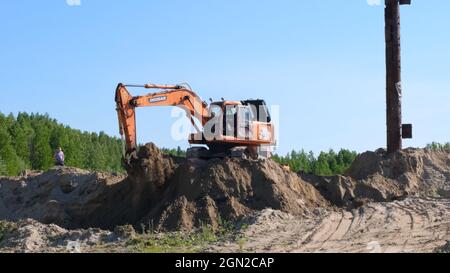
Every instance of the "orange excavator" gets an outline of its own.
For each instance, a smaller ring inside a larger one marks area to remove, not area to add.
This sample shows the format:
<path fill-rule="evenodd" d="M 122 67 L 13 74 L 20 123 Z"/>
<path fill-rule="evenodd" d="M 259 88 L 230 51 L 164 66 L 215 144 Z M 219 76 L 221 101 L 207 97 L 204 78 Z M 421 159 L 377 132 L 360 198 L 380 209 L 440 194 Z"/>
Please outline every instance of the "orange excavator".
<path fill-rule="evenodd" d="M 120 133 L 125 139 L 125 153 L 124 158 L 126 165 L 132 158 L 136 158 L 137 143 L 136 124 L 136 114 L 135 109 L 139 107 L 168 106 L 175 106 L 184 109 L 196 132 L 189 135 L 189 143 L 195 146 L 188 149 L 187 154 L 188 158 L 211 158 L 248 155 L 252 157 L 270 157 L 271 148 L 275 145 L 274 127 L 266 103 L 262 100 L 228 101 L 224 100 L 217 102 L 213 102 L 209 105 L 186 85 L 177 85 L 173 86 L 152 84 L 140 85 L 129 85 L 119 84 L 116 90 L 115 99 L 117 106 Z M 126 88 L 142 88 L 158 90 L 157 92 L 139 96 L 132 96 Z"/>

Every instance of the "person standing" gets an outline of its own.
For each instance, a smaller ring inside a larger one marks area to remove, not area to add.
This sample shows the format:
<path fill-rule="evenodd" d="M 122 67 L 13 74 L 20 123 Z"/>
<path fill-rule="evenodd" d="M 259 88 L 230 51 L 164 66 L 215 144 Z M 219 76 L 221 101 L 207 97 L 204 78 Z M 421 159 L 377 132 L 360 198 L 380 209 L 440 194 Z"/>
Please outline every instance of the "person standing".
<path fill-rule="evenodd" d="M 59 166 L 64 166 L 64 162 L 65 158 L 64 152 L 63 152 L 61 147 L 58 147 L 57 152 L 56 150 L 55 157 L 56 165 Z"/>

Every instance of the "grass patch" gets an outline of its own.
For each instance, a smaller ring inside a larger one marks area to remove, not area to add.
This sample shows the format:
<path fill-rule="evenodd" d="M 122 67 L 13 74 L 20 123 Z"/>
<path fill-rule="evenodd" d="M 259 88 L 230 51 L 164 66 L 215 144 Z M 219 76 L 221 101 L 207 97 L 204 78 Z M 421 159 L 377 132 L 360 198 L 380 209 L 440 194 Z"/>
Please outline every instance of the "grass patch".
<path fill-rule="evenodd" d="M 215 229 L 208 225 L 202 225 L 200 229 L 190 233 L 184 232 L 158 233 L 148 230 L 140 234 L 137 234 L 126 243 L 127 249 L 132 252 L 147 253 L 196 253 L 203 252 L 208 245 L 222 241 L 236 241 L 243 250 L 246 240 L 245 236 L 241 235 L 241 231 L 247 227 L 245 226 L 236 226 L 230 222 L 220 221 L 219 227 Z"/>

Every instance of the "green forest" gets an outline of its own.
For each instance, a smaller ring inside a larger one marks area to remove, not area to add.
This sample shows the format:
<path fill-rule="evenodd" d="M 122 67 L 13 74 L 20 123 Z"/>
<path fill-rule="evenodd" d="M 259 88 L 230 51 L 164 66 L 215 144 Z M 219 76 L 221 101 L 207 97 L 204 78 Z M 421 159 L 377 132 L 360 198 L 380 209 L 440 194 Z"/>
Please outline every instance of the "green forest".
<path fill-rule="evenodd" d="M 348 169 L 355 159 L 358 153 L 343 149 L 336 153 L 333 149 L 326 152 L 322 152 L 316 157 L 312 151 L 308 153 L 303 150 L 299 152 L 293 151 L 289 154 L 285 156 L 274 155 L 272 159 L 284 165 L 288 165 L 293 172 L 301 172 L 323 176 L 328 176 L 342 174 Z"/>
<path fill-rule="evenodd" d="M 65 153 L 66 158 L 65 162 L 67 166 L 85 169 L 112 172 L 123 172 L 121 161 L 123 145 L 119 138 L 109 136 L 102 132 L 98 133 L 83 132 L 61 124 L 47 115 L 20 113 L 16 116 L 11 114 L 7 116 L 0 113 L 0 176 L 15 176 L 26 170 L 47 170 L 54 165 L 54 153 L 57 147 L 62 147 Z M 274 155 L 273 159 L 282 164 L 287 165 L 294 171 L 326 176 L 344 173 L 349 167 L 357 156 L 356 152 L 343 149 L 338 152 L 332 150 L 322 152 L 316 157 L 312 152 L 298 151 L 293 151 L 285 156 Z M 175 149 L 162 149 L 164 153 L 184 157 L 187 153 L 179 147 Z M 433 150 L 442 149 L 450 151 L 450 143 L 445 144 L 433 143 L 426 147 Z"/>
<path fill-rule="evenodd" d="M 65 153 L 65 163 L 69 166 L 92 170 L 99 170 L 113 172 L 121 172 L 122 143 L 120 139 L 111 137 L 102 132 L 98 134 L 79 131 L 63 125 L 52 119 L 48 115 L 19 113 L 16 118 L 13 114 L 6 116 L 0 113 L 0 175 L 14 176 L 25 170 L 46 170 L 55 165 L 53 156 L 57 147 L 62 147 Z"/>
<path fill-rule="evenodd" d="M 356 152 L 343 149 L 337 153 L 331 149 L 327 152 L 321 152 L 317 157 L 311 152 L 307 153 L 303 150 L 299 152 L 293 150 L 289 155 L 284 156 L 275 155 L 271 158 L 283 165 L 288 165 L 290 169 L 296 172 L 301 172 L 323 176 L 328 176 L 342 174 L 349 168 L 357 156 Z M 436 142 L 433 142 L 425 147 L 428 149 L 435 150 L 442 150 L 450 152 L 450 143 L 441 144 Z"/>
<path fill-rule="evenodd" d="M 432 144 L 427 145 L 426 149 L 437 150 L 442 150 L 450 152 L 450 142 L 448 143 L 443 144 L 435 142 L 430 143 Z"/>
<path fill-rule="evenodd" d="M 0 113 L 0 175 L 14 176 L 25 170 L 47 170 L 54 165 L 54 153 L 57 147 L 62 147 L 65 153 L 66 158 L 65 162 L 67 166 L 77 167 L 83 169 L 113 172 L 124 172 L 121 165 L 122 147 L 122 140 L 109 136 L 102 132 L 98 133 L 83 132 L 61 124 L 47 115 L 20 113 L 16 116 L 11 114 L 7 116 Z M 336 153 L 332 150 L 322 153 L 316 158 L 312 152 L 308 153 L 293 151 L 285 156 L 274 155 L 274 160 L 282 164 L 289 165 L 292 170 L 321 175 L 330 175 L 343 173 L 353 161 L 357 154 L 346 149 Z M 185 156 L 186 152 L 179 147 L 175 149 L 162 149 L 164 153 L 179 156 Z"/>

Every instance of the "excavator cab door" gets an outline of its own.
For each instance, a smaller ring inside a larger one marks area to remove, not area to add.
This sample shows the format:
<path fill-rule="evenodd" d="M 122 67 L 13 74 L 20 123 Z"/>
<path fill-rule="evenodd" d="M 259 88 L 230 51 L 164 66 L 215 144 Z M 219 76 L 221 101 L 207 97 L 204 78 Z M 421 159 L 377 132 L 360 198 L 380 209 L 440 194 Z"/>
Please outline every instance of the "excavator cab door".
<path fill-rule="evenodd" d="M 223 127 L 223 135 L 226 136 L 236 137 L 237 135 L 237 124 L 238 110 L 237 106 L 233 105 L 226 105 L 224 106 Z"/>
<path fill-rule="evenodd" d="M 211 104 L 209 111 L 209 115 L 213 118 L 217 119 L 221 121 L 223 118 L 223 105 L 220 105 L 216 103 L 215 104 Z M 213 124 L 211 128 L 211 132 L 212 134 L 216 134 L 216 132 L 222 130 L 223 127 L 224 126 L 219 123 L 220 124 Z"/>

